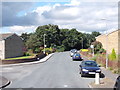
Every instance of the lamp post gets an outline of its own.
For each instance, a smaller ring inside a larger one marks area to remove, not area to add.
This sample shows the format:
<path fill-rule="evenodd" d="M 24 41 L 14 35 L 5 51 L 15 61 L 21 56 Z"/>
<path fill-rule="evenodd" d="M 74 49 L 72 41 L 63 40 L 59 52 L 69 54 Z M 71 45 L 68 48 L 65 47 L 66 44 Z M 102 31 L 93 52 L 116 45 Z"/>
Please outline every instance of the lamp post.
<path fill-rule="evenodd" d="M 44 34 L 44 41 L 43 39 L 44 43 L 44 55 L 45 53 L 45 46 L 46 48 L 45 41 L 45 35 L 47 34 Z"/>
<path fill-rule="evenodd" d="M 106 23 L 107 19 L 104 18 L 100 20 L 106 21 L 105 22 L 106 32 L 106 68 L 108 68 L 108 44 L 107 46 L 108 42 L 108 38 L 107 27 L 107 21 Z"/>

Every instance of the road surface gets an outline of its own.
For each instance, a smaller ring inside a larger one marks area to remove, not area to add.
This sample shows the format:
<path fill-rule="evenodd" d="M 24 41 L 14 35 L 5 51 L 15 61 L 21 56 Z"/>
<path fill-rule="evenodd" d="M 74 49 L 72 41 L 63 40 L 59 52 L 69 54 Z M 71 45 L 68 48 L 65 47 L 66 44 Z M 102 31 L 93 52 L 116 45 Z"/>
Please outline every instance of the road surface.
<path fill-rule="evenodd" d="M 58 53 L 55 53 L 47 62 L 35 64 L 30 65 L 16 66 L 8 67 L 4 67 L 2 68 L 2 72 L 3 76 L 4 76 L 10 80 L 11 80 L 11 84 L 5 88 L 88 88 L 88 85 L 89 83 L 94 81 L 94 78 L 91 78 L 81 77 L 79 73 L 79 63 L 80 65 L 81 61 L 72 61 L 72 59 L 69 54 L 69 52 L 62 52 Z"/>

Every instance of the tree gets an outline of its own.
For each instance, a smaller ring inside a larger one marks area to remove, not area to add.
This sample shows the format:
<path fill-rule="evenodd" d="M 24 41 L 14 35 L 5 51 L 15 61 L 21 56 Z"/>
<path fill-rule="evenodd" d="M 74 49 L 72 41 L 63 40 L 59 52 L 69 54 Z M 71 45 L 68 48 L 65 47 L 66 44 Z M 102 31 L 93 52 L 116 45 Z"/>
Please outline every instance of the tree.
<path fill-rule="evenodd" d="M 91 35 L 94 37 L 96 37 L 102 34 L 99 32 L 93 31 Z"/>
<path fill-rule="evenodd" d="M 24 43 L 26 43 L 26 42 L 29 38 L 32 33 L 28 34 L 26 33 L 22 33 L 20 37 L 21 37 Z"/>
<path fill-rule="evenodd" d="M 23 33 L 21 36 L 23 39 L 28 49 L 32 49 L 33 51 L 37 51 L 37 52 L 39 51 L 39 47 L 43 47 L 44 46 L 44 42 L 43 39 L 44 39 L 43 35 L 46 34 L 45 37 L 45 43 L 49 49 L 49 47 L 55 47 L 53 46 L 57 47 L 61 48 L 63 48 L 61 49 L 66 51 L 74 48 L 78 49 L 78 50 L 82 48 L 82 44 L 83 44 L 83 48 L 87 48 L 89 47 L 91 42 L 95 41 L 95 37 L 101 34 L 98 32 L 92 32 L 92 34 L 90 34 L 82 33 L 76 30 L 75 28 L 71 29 L 59 29 L 58 25 L 54 25 L 50 24 L 48 25 L 46 25 L 40 26 L 36 29 L 34 33 L 31 34 Z"/>
<path fill-rule="evenodd" d="M 94 41 L 96 42 L 92 42 L 92 45 L 94 45 L 94 53 L 99 53 L 102 47 L 102 43 L 98 41 Z"/>
<path fill-rule="evenodd" d="M 42 44 L 41 41 L 40 43 L 38 38 L 37 40 L 37 35 L 36 34 L 32 34 L 32 36 L 31 34 L 28 40 L 27 39 L 26 45 L 28 49 L 32 49 L 34 53 L 36 49 L 36 47 L 38 51 L 38 47 L 39 49 Z"/>

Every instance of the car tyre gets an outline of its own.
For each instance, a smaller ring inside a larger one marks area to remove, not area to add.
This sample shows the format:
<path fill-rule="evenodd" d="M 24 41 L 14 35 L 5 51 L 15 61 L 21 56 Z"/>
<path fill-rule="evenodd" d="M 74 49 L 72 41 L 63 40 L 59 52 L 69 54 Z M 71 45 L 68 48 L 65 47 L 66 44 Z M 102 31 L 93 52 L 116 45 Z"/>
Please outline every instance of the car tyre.
<path fill-rule="evenodd" d="M 81 71 L 81 77 L 85 77 L 84 76 Z"/>

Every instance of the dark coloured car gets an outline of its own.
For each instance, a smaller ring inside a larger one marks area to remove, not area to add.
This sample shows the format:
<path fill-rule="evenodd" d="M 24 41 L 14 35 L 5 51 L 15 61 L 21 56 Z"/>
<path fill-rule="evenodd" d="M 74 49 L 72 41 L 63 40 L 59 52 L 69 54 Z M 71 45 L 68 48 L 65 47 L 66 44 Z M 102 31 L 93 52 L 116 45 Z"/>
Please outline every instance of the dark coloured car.
<path fill-rule="evenodd" d="M 82 61 L 80 66 L 79 64 L 80 68 L 80 71 L 81 77 L 88 75 L 95 75 L 95 73 L 100 73 L 101 75 L 101 69 L 98 67 L 100 67 L 95 61 L 91 60 L 86 60 L 88 61 Z"/>
<path fill-rule="evenodd" d="M 71 58 L 76 52 L 77 54 L 77 49 L 72 49 L 70 50 L 70 54 Z"/>
<path fill-rule="evenodd" d="M 114 88 L 114 90 L 120 90 L 120 76 L 118 76 L 115 83 Z"/>
<path fill-rule="evenodd" d="M 79 53 L 75 53 L 72 58 L 74 60 L 82 60 L 82 58 L 80 54 Z"/>
<path fill-rule="evenodd" d="M 47 55 L 45 54 L 41 52 L 42 53 L 37 54 L 35 58 L 37 59 L 35 60 L 39 60 L 45 57 Z"/>

